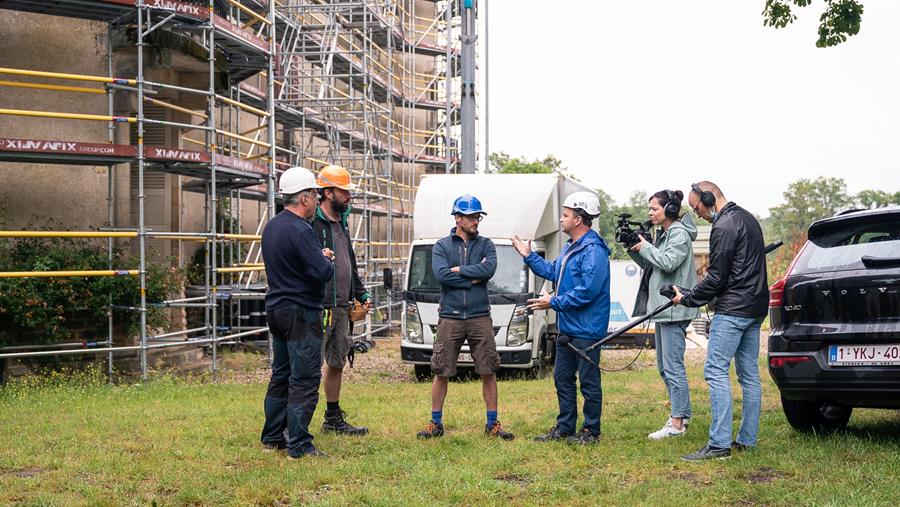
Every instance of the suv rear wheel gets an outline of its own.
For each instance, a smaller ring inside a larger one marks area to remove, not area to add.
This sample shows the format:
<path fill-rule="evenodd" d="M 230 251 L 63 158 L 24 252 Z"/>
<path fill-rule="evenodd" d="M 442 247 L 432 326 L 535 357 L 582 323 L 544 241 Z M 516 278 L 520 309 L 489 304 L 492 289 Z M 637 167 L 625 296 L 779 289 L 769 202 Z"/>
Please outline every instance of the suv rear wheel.
<path fill-rule="evenodd" d="M 781 401 L 784 413 L 791 426 L 800 431 L 808 432 L 810 431 L 829 432 L 844 428 L 847 424 L 852 414 L 852 407 L 843 406 L 821 401 L 792 400 L 782 397 Z"/>

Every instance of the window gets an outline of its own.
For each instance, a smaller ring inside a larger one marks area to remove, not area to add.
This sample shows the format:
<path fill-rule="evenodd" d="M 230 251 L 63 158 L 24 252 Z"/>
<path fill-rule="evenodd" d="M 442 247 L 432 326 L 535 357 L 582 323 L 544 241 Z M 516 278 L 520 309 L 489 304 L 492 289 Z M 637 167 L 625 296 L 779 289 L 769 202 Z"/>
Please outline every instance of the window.
<path fill-rule="evenodd" d="M 794 269 L 798 273 L 861 269 L 865 269 L 861 259 L 865 256 L 880 258 L 893 258 L 900 257 L 900 221 L 874 223 L 860 223 L 849 224 L 842 228 L 811 239 Z"/>
<path fill-rule="evenodd" d="M 500 245 L 496 246 L 498 265 L 495 274 L 488 283 L 488 289 L 490 294 L 512 294 L 526 292 L 528 285 L 527 270 L 521 258 L 511 245 Z M 410 270 L 408 290 L 420 292 L 440 292 L 440 286 L 431 268 L 432 245 L 418 245 L 413 248 Z"/>

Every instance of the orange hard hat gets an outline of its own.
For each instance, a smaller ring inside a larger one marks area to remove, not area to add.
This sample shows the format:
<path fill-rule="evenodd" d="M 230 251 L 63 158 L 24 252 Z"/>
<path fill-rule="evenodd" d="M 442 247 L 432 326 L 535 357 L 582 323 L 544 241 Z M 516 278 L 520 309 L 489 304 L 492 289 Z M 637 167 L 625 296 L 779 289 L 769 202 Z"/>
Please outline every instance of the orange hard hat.
<path fill-rule="evenodd" d="M 343 167 L 335 165 L 328 165 L 320 170 L 316 181 L 318 185 L 324 188 L 334 187 L 349 191 L 357 189 L 357 185 L 352 183 L 350 173 Z"/>

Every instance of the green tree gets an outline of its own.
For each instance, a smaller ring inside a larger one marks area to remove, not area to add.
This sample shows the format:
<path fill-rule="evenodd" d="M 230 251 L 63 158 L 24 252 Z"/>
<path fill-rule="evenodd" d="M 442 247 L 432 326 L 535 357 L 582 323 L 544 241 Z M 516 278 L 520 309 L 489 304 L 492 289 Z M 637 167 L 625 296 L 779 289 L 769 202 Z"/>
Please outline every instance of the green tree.
<path fill-rule="evenodd" d="M 864 190 L 856 194 L 855 200 L 862 208 L 874 208 L 883 207 L 891 205 L 900 205 L 900 191 L 896 192 L 892 194 L 884 191 L 876 190 Z"/>
<path fill-rule="evenodd" d="M 820 177 L 813 180 L 804 178 L 791 183 L 783 194 L 785 203 L 769 209 L 771 216 L 767 224 L 768 241 L 783 240 L 785 245 L 769 258 L 769 275 L 773 280 L 781 277 L 794 257 L 806 240 L 808 227 L 816 220 L 832 216 L 836 213 L 853 205 L 853 199 L 847 192 L 845 181 L 841 178 L 832 178 Z"/>
<path fill-rule="evenodd" d="M 488 159 L 489 163 L 488 172 L 492 173 L 511 174 L 547 174 L 555 172 L 561 173 L 566 169 L 562 166 L 562 162 L 553 155 L 548 155 L 541 159 L 528 160 L 523 157 L 513 157 L 504 152 L 489 154 Z"/>
<path fill-rule="evenodd" d="M 855 35 L 860 31 L 863 6 L 858 0 L 825 0 L 825 11 L 821 14 L 816 46 L 820 48 L 834 46 L 846 41 L 849 36 Z M 764 26 L 770 26 L 776 28 L 783 28 L 795 21 L 797 17 L 793 12 L 793 7 L 808 7 L 813 0 L 766 0 L 765 7 L 763 12 Z"/>

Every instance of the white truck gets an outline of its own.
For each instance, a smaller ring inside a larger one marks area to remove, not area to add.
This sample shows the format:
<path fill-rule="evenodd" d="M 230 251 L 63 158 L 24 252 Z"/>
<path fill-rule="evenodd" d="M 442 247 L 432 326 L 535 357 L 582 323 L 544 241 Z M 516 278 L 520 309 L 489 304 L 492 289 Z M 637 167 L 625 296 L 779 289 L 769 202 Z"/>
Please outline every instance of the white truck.
<path fill-rule="evenodd" d="M 402 324 L 401 357 L 404 362 L 414 365 L 418 378 L 430 378 L 430 362 L 438 321 L 438 303 L 440 288 L 431 269 L 432 246 L 441 238 L 447 236 L 455 223 L 450 213 L 454 199 L 463 194 L 472 194 L 480 200 L 487 215 L 479 227 L 480 234 L 490 238 L 496 245 L 498 264 L 495 275 L 488 283 L 489 298 L 497 348 L 503 368 L 536 369 L 552 357 L 552 346 L 556 333 L 556 317 L 553 311 L 525 312 L 526 300 L 537 294 L 552 290 L 553 283 L 531 273 L 511 244 L 510 237 L 532 238 L 532 249 L 544 258 L 555 259 L 568 238 L 560 231 L 559 224 L 561 205 L 567 195 L 576 191 L 592 191 L 578 182 L 557 174 L 477 174 L 473 175 L 427 175 L 422 177 L 415 200 L 413 227 L 414 240 L 411 244 L 404 288 Z M 472 361 L 468 346 L 464 344 L 459 359 L 460 366 L 472 366 Z"/>

